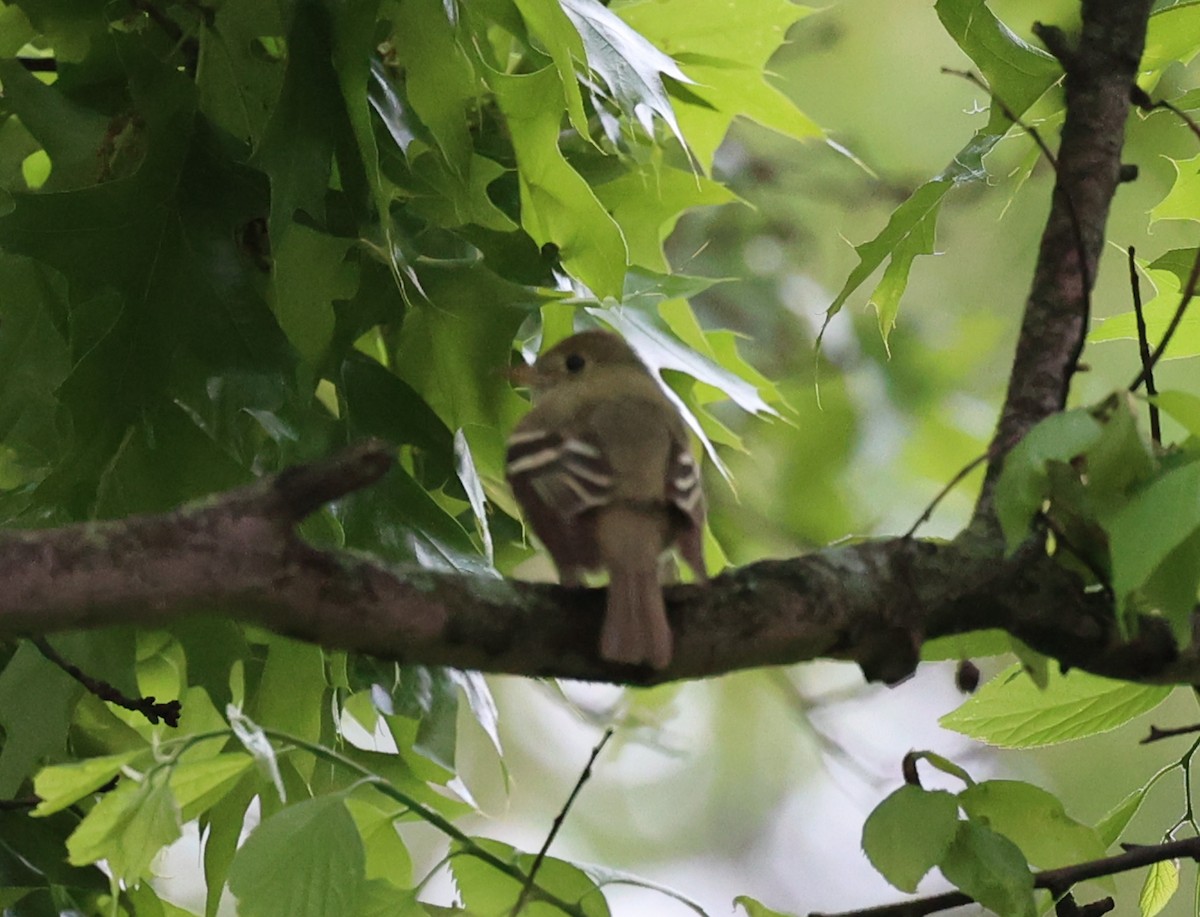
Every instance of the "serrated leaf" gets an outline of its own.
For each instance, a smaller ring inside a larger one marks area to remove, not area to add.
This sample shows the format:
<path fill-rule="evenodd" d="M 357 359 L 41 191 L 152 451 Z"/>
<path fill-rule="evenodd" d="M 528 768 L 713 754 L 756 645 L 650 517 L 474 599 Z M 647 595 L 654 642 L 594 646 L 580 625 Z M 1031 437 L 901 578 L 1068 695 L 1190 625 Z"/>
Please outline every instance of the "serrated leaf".
<path fill-rule="evenodd" d="M 1033 876 L 1019 848 L 1010 841 L 983 825 L 974 821 L 961 822 L 956 836 L 941 864 L 941 870 L 946 879 L 983 906 L 1004 917 L 1033 917 L 1036 913 L 1033 891 Z"/>
<path fill-rule="evenodd" d="M 1179 2 L 1167 7 L 1155 10 L 1148 20 L 1145 46 L 1139 70 L 1156 75 L 1175 61 L 1186 65 L 1200 50 L 1200 42 L 1196 36 L 1200 34 L 1200 4 L 1193 2 Z"/>
<path fill-rule="evenodd" d="M 917 786 L 907 785 L 895 791 L 876 807 L 864 823 L 861 846 L 875 869 L 896 888 L 909 893 L 915 892 L 920 880 L 933 868 L 941 863 L 958 831 L 958 803 L 953 795 L 944 791 L 928 791 Z"/>
<path fill-rule="evenodd" d="M 1147 338 L 1152 344 L 1161 341 L 1180 304 L 1182 287 L 1194 263 L 1196 251 L 1192 249 L 1169 252 L 1148 265 L 1138 262 L 1140 270 L 1156 292 L 1144 304 L 1143 309 Z M 1166 361 L 1193 356 L 1200 352 L 1200 319 L 1190 310 L 1185 312 L 1161 360 Z M 1137 319 L 1133 309 L 1099 321 L 1088 337 L 1088 342 L 1106 342 L 1116 340 L 1138 340 Z"/>
<path fill-rule="evenodd" d="M 1061 67 L 1057 60 L 1045 51 L 1024 41 L 995 16 L 984 0 L 939 0 L 934 6 L 945 29 L 973 62 L 987 81 L 992 92 L 1014 113 L 1024 113 L 1061 75 Z M 992 127 L 1001 132 L 1007 129 L 1007 118 L 997 105 L 992 104 Z"/>
<path fill-rule="evenodd" d="M 666 273 L 670 268 L 663 251 L 663 244 L 684 212 L 692 208 L 724 204 L 737 199 L 736 195 L 724 186 L 710 179 L 677 169 L 661 166 L 656 168 L 642 167 L 596 187 L 594 193 L 620 227 L 625 238 L 632 264 Z"/>
<path fill-rule="evenodd" d="M 956 710 L 942 717 L 938 722 L 944 727 L 999 747 L 1028 748 L 1061 743 L 1111 730 L 1159 705 L 1172 692 L 1170 687 L 1141 685 L 1102 678 L 1074 669 L 1065 676 L 1051 669 L 1046 690 L 1039 689 L 1014 665 L 1001 672 Z"/>
<path fill-rule="evenodd" d="M 785 41 L 788 29 L 816 9 L 784 0 L 764 0 L 739 7 L 737 16 L 729 16 L 729 6 L 722 0 L 665 0 L 661 2 L 628 4 L 617 11 L 622 18 L 666 53 L 674 56 L 684 71 L 696 82 L 675 94 L 675 108 L 682 130 L 695 156 L 706 171 L 711 170 L 713 156 L 736 116 L 742 115 L 794 139 L 823 138 L 823 130 L 765 78 L 766 63 Z"/>
<path fill-rule="evenodd" d="M 564 158 L 558 146 L 561 99 L 558 73 L 552 66 L 529 74 L 515 75 L 490 72 L 487 78 L 506 117 L 517 161 L 520 186 L 522 226 L 538 245 L 555 244 L 564 267 L 600 297 L 617 297 L 621 294 L 628 255 L 621 231 L 595 195 L 589 184 Z"/>
<path fill-rule="evenodd" d="M 638 122 L 649 135 L 654 136 L 652 116 L 656 115 L 666 123 L 681 145 L 687 145 L 662 79 L 664 75 L 686 85 L 693 82 L 678 66 L 673 59 L 659 50 L 618 16 L 596 0 L 561 0 L 564 11 L 578 30 L 587 54 L 588 65 L 602 80 L 627 117 Z"/>
<path fill-rule="evenodd" d="M 245 917 L 342 917 L 357 913 L 364 892 L 365 856 L 361 838 L 341 796 L 322 796 L 287 807 L 260 823 L 237 852 L 229 871 L 229 887 L 238 900 L 239 913 Z"/>
<path fill-rule="evenodd" d="M 989 780 L 971 786 L 959 793 L 958 800 L 970 818 L 985 821 L 994 830 L 1016 843 L 1031 864 L 1043 869 L 1102 858 L 1107 847 L 1095 830 L 1072 819 L 1067 815 L 1061 802 L 1052 793 L 1028 783 L 1012 780 Z"/>
<path fill-rule="evenodd" d="M 1189 159 L 1183 160 L 1169 159 L 1176 171 L 1176 178 L 1166 196 L 1150 210 L 1151 223 L 1163 220 L 1179 220 L 1196 221 L 1200 220 L 1200 154 Z M 1200 4 L 1195 8 L 1200 11 Z"/>
<path fill-rule="evenodd" d="M 887 225 L 876 237 L 855 247 L 859 261 L 826 312 L 825 325 L 843 306 L 850 296 L 885 261 L 899 252 L 902 262 L 907 251 L 915 255 L 926 239 L 931 239 L 942 200 L 954 183 L 949 177 L 926 182 L 892 213 Z M 903 267 L 902 274 L 893 274 L 890 288 L 885 291 L 885 301 L 898 300 L 904 286 L 897 286 L 897 282 L 907 277 L 908 267 Z"/>
<path fill-rule="evenodd" d="M 404 70 L 406 95 L 414 110 L 436 140 L 437 145 L 453 173 L 463 179 L 469 174 L 473 153 L 473 143 L 468 129 L 467 106 L 475 101 L 479 84 L 472 63 L 459 44 L 455 28 L 447 19 L 440 0 L 411 0 L 390 7 L 398 38 L 395 44 L 395 51 Z M 420 40 L 412 40 L 412 36 L 420 36 Z"/>
<path fill-rule="evenodd" d="M 1178 889 L 1179 883 L 1179 870 L 1177 861 L 1166 860 L 1151 864 L 1139 895 L 1139 907 L 1143 917 L 1154 917 L 1167 905 Z"/>

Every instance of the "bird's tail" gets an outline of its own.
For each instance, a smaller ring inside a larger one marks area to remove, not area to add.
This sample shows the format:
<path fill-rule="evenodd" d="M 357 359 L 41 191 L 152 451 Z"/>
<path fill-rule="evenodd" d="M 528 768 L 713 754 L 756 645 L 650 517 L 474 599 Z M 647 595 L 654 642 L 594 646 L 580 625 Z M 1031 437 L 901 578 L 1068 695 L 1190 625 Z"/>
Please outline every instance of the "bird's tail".
<path fill-rule="evenodd" d="M 613 570 L 608 590 L 607 606 L 601 634 L 600 651 L 602 657 L 610 661 L 631 664 L 645 664 L 657 669 L 666 668 L 670 663 L 673 650 L 673 638 L 666 615 L 661 587 L 657 575 L 657 569 Z"/>
<path fill-rule="evenodd" d="M 610 575 L 605 616 L 601 634 L 600 655 L 610 661 L 662 669 L 670 664 L 673 651 L 673 639 L 666 613 L 661 586 L 658 579 L 658 557 L 662 542 L 661 522 L 651 515 L 633 510 L 610 508 L 599 526 L 600 547 Z"/>

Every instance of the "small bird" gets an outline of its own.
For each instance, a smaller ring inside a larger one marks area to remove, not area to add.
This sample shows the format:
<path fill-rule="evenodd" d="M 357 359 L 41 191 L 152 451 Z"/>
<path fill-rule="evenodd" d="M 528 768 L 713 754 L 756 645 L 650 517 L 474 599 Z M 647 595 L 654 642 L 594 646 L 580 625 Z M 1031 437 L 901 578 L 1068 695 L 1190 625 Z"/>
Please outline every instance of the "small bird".
<path fill-rule="evenodd" d="M 570 336 L 543 354 L 534 364 L 513 370 L 514 381 L 531 387 L 534 408 L 515 427 L 507 445 L 507 478 L 533 529 L 553 558 L 563 586 L 581 586 L 585 571 L 605 568 L 610 578 L 599 654 L 609 661 L 666 668 L 672 659 L 673 643 L 657 572 L 661 554 L 675 544 L 699 581 L 707 581 L 702 545 L 705 505 L 698 465 L 690 450 L 686 428 L 680 414 L 651 373 L 621 336 L 593 329 Z"/>

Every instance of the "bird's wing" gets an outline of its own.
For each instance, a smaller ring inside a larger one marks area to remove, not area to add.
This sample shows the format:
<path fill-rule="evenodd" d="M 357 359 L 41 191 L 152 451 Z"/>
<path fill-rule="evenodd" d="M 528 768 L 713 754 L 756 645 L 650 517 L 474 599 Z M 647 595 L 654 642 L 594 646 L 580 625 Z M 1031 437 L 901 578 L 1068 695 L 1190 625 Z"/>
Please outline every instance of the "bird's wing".
<path fill-rule="evenodd" d="M 559 515 L 569 519 L 610 501 L 613 490 L 612 469 L 599 446 L 583 433 L 560 433 L 535 428 L 526 430 L 519 429 L 509 438 L 506 465 L 507 476 L 514 486 L 529 487 L 540 501 Z"/>

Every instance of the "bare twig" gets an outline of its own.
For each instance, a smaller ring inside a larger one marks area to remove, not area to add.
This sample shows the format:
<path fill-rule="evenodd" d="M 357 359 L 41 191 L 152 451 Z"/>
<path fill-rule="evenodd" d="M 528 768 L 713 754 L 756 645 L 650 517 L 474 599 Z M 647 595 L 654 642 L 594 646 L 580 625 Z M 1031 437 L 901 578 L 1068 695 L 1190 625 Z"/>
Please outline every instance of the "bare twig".
<path fill-rule="evenodd" d="M 1200 277 L 1200 247 L 1198 247 L 1192 268 L 1181 292 L 1181 299 L 1156 350 L 1148 363 L 1144 358 L 1142 370 L 1129 387 L 1130 391 L 1134 391 L 1145 383 L 1151 392 L 1153 370 L 1176 331 L 1192 298 L 1194 297 Z M 1184 122 L 1192 133 L 1200 140 L 1200 125 L 1187 113 L 1165 100 L 1154 101 L 1134 83 L 1131 90 L 1131 101 L 1144 111 L 1152 111 L 1159 108 L 1171 111 Z"/>
<path fill-rule="evenodd" d="M 562 808 L 555 818 L 547 837 L 536 855 L 524 882 L 519 896 L 510 913 L 510 917 L 516 917 L 524 907 L 549 848 L 565 821 L 567 814 L 585 783 L 590 779 L 593 766 L 599 755 L 615 731 L 610 727 L 605 732 L 592 751 L 586 764 Z"/>
<path fill-rule="evenodd" d="M 973 471 L 990 457 L 990 452 L 985 452 L 973 459 L 956 473 L 947 484 L 943 486 L 926 507 L 922 513 L 902 537 L 906 539 L 911 539 L 919 527 L 929 520 L 936 508 L 949 493 Z"/>
<path fill-rule="evenodd" d="M 1193 724 L 1188 726 L 1169 728 L 1162 728 L 1152 725 L 1148 734 L 1141 740 L 1139 744 L 1148 744 L 1174 737 L 1200 732 L 1200 724 Z"/>
<path fill-rule="evenodd" d="M 1138 334 L 1139 350 L 1144 378 L 1148 395 L 1153 396 L 1157 394 L 1153 373 L 1153 363 L 1144 316 L 1139 273 L 1137 267 L 1134 246 L 1129 246 L 1127 250 L 1131 289 Z M 1152 441 L 1161 446 L 1161 423 L 1158 405 L 1151 401 L 1149 405 L 1149 413 Z"/>
<path fill-rule="evenodd" d="M 1045 870 L 1034 874 L 1034 888 L 1062 892 L 1083 881 L 1116 874 L 1171 859 L 1186 858 L 1200 861 L 1200 836 L 1181 840 L 1139 847 L 1121 854 L 1050 870 Z M 808 917 L 920 917 L 972 903 L 974 899 L 961 892 L 948 892 L 937 895 L 886 905 L 825 915 L 813 913 Z"/>
<path fill-rule="evenodd" d="M 47 660 L 53 663 L 81 684 L 91 693 L 100 699 L 141 714 L 152 724 L 162 721 L 172 728 L 177 727 L 182 710 L 179 699 L 159 704 L 154 696 L 130 698 L 108 682 L 90 676 L 58 653 L 44 637 L 34 637 L 32 642 Z"/>

